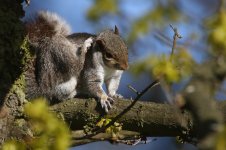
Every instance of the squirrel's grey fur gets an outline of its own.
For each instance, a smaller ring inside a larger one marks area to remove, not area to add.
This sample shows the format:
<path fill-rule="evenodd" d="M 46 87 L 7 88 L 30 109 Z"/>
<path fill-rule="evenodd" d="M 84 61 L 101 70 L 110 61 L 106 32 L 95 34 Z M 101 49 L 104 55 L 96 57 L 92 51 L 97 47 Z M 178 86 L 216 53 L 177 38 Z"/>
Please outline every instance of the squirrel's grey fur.
<path fill-rule="evenodd" d="M 74 97 L 76 94 L 76 89 L 77 81 L 84 64 L 85 56 L 88 47 L 91 46 L 91 42 L 89 38 L 88 43 L 84 42 L 84 44 L 80 45 L 67 38 L 70 32 L 68 25 L 57 15 L 46 11 L 43 11 L 38 13 L 37 17 L 32 21 L 31 21 L 26 24 L 28 32 L 28 38 L 31 45 L 31 49 L 35 51 L 35 59 L 31 67 L 25 72 L 26 86 L 26 94 L 28 99 L 30 99 L 42 96 L 47 98 L 49 100 L 60 100 Z M 68 84 L 68 85 L 63 84 L 65 83 Z"/>
<path fill-rule="evenodd" d="M 122 72 L 128 68 L 128 51 L 126 45 L 118 34 L 118 30 L 116 26 L 115 31 L 110 30 L 106 30 L 97 35 L 85 33 L 77 33 L 69 35 L 69 27 L 60 17 L 55 14 L 41 11 L 33 21 L 27 23 L 28 37 L 31 46 L 35 51 L 35 59 L 32 65 L 25 73 L 26 81 L 26 94 L 29 99 L 41 96 L 47 97 L 48 99 L 53 101 L 71 98 L 75 96 L 85 96 L 94 97 L 98 99 L 105 110 L 107 112 L 110 107 L 114 97 L 120 97 L 116 93 L 120 80 Z M 107 87 L 107 95 L 102 88 L 102 83 L 105 83 Z"/>

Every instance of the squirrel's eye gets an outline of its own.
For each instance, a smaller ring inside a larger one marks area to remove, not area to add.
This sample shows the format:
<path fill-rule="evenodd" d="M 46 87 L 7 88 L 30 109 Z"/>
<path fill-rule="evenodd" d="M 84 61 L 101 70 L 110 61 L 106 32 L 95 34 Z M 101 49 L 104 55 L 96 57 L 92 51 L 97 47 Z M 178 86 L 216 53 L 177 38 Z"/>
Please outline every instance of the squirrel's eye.
<path fill-rule="evenodd" d="M 109 59 L 113 58 L 112 54 L 111 54 L 107 52 L 105 52 L 105 57 Z"/>

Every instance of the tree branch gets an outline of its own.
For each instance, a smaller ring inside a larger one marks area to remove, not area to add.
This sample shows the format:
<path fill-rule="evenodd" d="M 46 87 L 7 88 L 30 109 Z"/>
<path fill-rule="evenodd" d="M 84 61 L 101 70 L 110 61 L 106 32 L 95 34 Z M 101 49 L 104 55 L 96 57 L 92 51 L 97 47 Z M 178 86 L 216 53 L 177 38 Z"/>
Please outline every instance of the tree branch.
<path fill-rule="evenodd" d="M 138 132 L 148 136 L 184 136 L 191 128 L 193 131 L 193 120 L 191 116 L 186 112 L 182 113 L 174 106 L 167 104 L 160 104 L 149 102 L 137 102 L 133 108 L 118 120 L 118 122 L 123 123 L 123 129 Z M 91 123 L 96 124 L 101 116 L 98 111 L 98 107 L 99 107 L 94 99 L 72 99 L 74 100 L 69 100 L 55 105 L 51 107 L 51 110 L 56 111 L 54 112 L 62 113 L 66 122 L 70 124 L 70 128 L 74 130 L 81 130 L 87 123 Z M 133 102 L 130 100 L 117 100 L 112 108 L 106 117 L 109 118 L 113 118 L 122 111 L 129 105 Z M 222 112 L 226 113 L 226 106 L 226 102 L 220 102 L 220 108 L 222 108 Z M 225 121 L 226 119 L 226 114 L 225 115 Z"/>
<path fill-rule="evenodd" d="M 84 132 L 84 130 L 76 130 L 78 131 L 74 131 L 71 133 L 72 139 L 82 139 L 80 140 L 72 140 L 71 146 L 76 146 L 89 143 L 99 141 L 103 141 L 105 140 L 112 141 L 116 142 L 115 141 L 119 140 L 132 139 L 130 138 L 136 139 L 140 137 L 140 133 L 131 131 L 123 130 L 119 131 L 119 133 L 117 135 L 117 139 L 114 139 L 110 133 L 100 133 L 96 135 L 95 135 L 92 137 L 87 139 L 83 139 L 86 135 Z"/>
<path fill-rule="evenodd" d="M 174 28 L 170 23 L 170 26 L 174 32 L 173 41 L 173 43 L 170 57 L 170 61 L 172 61 L 175 48 L 176 48 L 176 41 L 178 37 L 179 39 L 183 37 L 178 33 L 178 32 L 177 28 Z"/>

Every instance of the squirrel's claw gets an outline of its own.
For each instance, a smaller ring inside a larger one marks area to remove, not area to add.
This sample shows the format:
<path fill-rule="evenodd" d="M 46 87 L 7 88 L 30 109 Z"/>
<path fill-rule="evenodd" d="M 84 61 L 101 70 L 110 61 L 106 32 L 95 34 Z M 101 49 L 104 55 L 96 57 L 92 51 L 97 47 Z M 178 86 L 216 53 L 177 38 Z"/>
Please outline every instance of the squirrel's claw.
<path fill-rule="evenodd" d="M 114 99 L 113 98 L 106 95 L 103 95 L 100 100 L 101 107 L 106 111 L 104 112 L 108 112 L 110 108 L 111 109 L 112 108 L 112 104 L 110 104 L 114 102 Z"/>

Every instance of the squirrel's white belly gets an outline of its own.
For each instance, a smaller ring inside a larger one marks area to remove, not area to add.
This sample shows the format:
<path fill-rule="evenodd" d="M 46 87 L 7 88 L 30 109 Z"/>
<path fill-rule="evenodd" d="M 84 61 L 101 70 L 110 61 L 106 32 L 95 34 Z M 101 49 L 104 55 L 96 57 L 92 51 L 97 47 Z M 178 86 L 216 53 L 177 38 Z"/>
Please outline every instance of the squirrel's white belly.
<path fill-rule="evenodd" d="M 77 79 L 75 77 L 71 77 L 69 80 L 56 86 L 55 91 L 56 89 L 56 94 L 57 92 L 58 96 L 64 96 L 61 98 L 73 98 L 76 94 L 75 88 L 76 88 L 77 83 Z"/>
<path fill-rule="evenodd" d="M 117 70 L 110 68 L 106 66 L 103 67 L 104 73 L 104 80 L 111 78 L 113 75 L 113 73 L 114 75 Z"/>
<path fill-rule="evenodd" d="M 118 70 L 107 67 L 104 67 L 104 79 L 107 80 L 115 76 L 117 76 L 121 75 L 123 71 L 122 70 Z"/>

